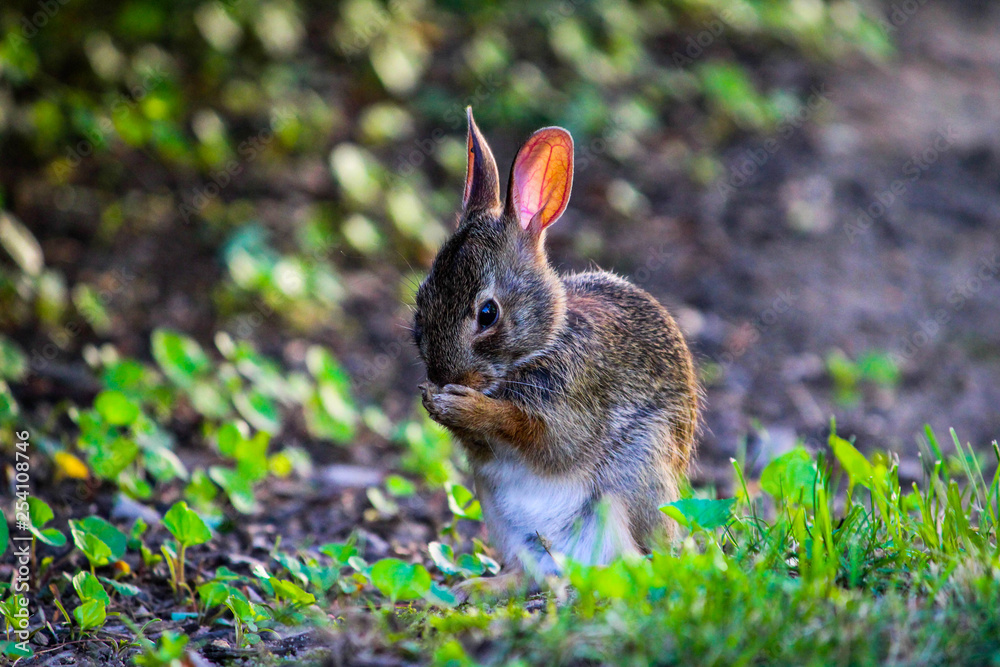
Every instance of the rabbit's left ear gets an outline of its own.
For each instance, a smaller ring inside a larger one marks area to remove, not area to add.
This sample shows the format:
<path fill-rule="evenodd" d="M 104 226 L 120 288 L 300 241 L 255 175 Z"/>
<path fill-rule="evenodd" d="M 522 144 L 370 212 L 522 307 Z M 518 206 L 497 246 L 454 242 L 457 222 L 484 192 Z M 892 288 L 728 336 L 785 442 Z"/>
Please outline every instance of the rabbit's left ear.
<path fill-rule="evenodd" d="M 519 151 L 512 167 L 506 210 L 508 215 L 517 219 L 522 229 L 537 234 L 556 221 L 566 209 L 571 192 L 573 176 L 573 140 L 568 131 L 559 127 L 542 128 L 533 134 Z"/>
<path fill-rule="evenodd" d="M 467 108 L 468 130 L 467 150 L 468 156 L 466 180 L 463 196 L 463 207 L 466 212 L 478 210 L 499 212 L 501 206 L 498 170 L 490 148 L 474 120 L 471 105 Z"/>

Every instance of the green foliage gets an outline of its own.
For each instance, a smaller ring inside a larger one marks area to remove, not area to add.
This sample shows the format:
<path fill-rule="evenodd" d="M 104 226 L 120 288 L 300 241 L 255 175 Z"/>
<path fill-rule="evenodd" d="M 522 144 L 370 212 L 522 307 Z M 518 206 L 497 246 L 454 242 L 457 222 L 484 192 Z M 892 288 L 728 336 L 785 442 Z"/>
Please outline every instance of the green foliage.
<path fill-rule="evenodd" d="M 446 488 L 448 496 L 448 501 L 449 507 L 456 517 L 466 519 L 477 521 L 482 521 L 482 512 L 480 504 L 471 491 L 459 484 L 453 483 L 449 483 Z"/>
<path fill-rule="evenodd" d="M 422 476 L 427 484 L 434 486 L 443 486 L 450 480 L 455 478 L 457 474 L 451 462 L 453 453 L 451 438 L 445 430 L 424 415 L 420 420 L 409 421 L 400 426 L 398 439 L 401 440 L 406 450 L 400 465 L 404 471 Z"/>
<path fill-rule="evenodd" d="M 452 547 L 446 544 L 434 541 L 428 544 L 428 552 L 438 570 L 445 576 L 460 576 L 465 578 L 481 576 L 488 572 L 496 574 L 501 570 L 496 561 L 481 553 L 474 554 L 463 553 L 456 558 Z"/>
<path fill-rule="evenodd" d="M 799 447 L 771 461 L 761 473 L 760 486 L 779 503 L 804 504 L 812 507 L 815 487 L 821 480 L 816 463 L 811 455 L 803 447 Z"/>
<path fill-rule="evenodd" d="M 163 517 L 163 524 L 176 540 L 178 544 L 166 543 L 161 546 L 161 550 L 168 564 L 171 576 L 171 584 L 175 592 L 183 588 L 190 590 L 185 577 L 186 551 L 188 547 L 207 543 L 211 538 L 211 532 L 200 516 L 183 501 L 177 501 Z"/>
<path fill-rule="evenodd" d="M 176 332 L 160 329 L 153 332 L 151 339 L 153 357 L 166 375 L 175 383 L 184 388 L 192 388 L 199 379 L 205 380 L 211 373 L 212 366 L 206 354 L 198 343 L 192 339 Z"/>
<path fill-rule="evenodd" d="M 95 575 L 86 571 L 80 571 L 72 580 L 73 586 L 79 597 L 81 602 L 85 603 L 92 600 L 97 600 L 103 603 L 105 606 L 110 604 L 110 598 L 105 590 L 103 586 Z"/>
<path fill-rule="evenodd" d="M 99 628 L 103 626 L 106 618 L 106 610 L 105 603 L 97 599 L 93 599 L 86 602 L 73 610 L 73 616 L 80 629 L 85 632 Z"/>
<path fill-rule="evenodd" d="M 70 520 L 69 525 L 75 546 L 82 552 L 89 562 L 92 570 L 96 567 L 102 567 L 121 559 L 125 552 L 127 543 L 127 539 L 124 533 L 102 518 L 97 516 L 91 516 L 81 520 Z"/>
<path fill-rule="evenodd" d="M 106 423 L 115 426 L 128 426 L 135 422 L 140 413 L 140 408 L 120 391 L 104 391 L 96 397 L 94 404 L 96 410 Z"/>
<path fill-rule="evenodd" d="M 727 524 L 731 517 L 733 507 L 736 501 L 732 499 L 715 500 L 690 498 L 676 501 L 659 508 L 685 527 L 712 530 Z"/>
<path fill-rule="evenodd" d="M 395 558 L 386 558 L 375 563 L 370 570 L 371 583 L 394 604 L 398 600 L 411 600 L 420 598 L 430 591 L 431 583 L 431 578 L 426 568 L 419 564 L 411 564 Z"/>
<path fill-rule="evenodd" d="M 54 518 L 54 514 L 47 503 L 36 497 L 29 497 L 27 501 L 29 510 L 30 530 L 33 536 L 43 543 L 55 547 L 62 547 L 66 542 L 66 536 L 56 528 L 43 528 L 46 524 Z"/>
<path fill-rule="evenodd" d="M 184 501 L 179 501 L 172 506 L 163 517 L 163 524 L 182 546 L 189 546 L 203 544 L 211 539 L 211 533 L 208 527 L 197 513 L 188 507 Z"/>
<path fill-rule="evenodd" d="M 5 336 L 0 335 L 0 380 L 20 381 L 26 375 L 28 368 L 27 359 L 20 347 L 13 341 Z"/>
<path fill-rule="evenodd" d="M 270 617 L 264 607 L 248 600 L 241 594 L 230 594 L 223 604 L 229 609 L 233 616 L 236 630 L 236 642 L 237 646 L 251 645 L 259 643 L 258 624 L 263 621 L 267 621 Z"/>
<path fill-rule="evenodd" d="M 186 635 L 167 630 L 160 636 L 155 645 L 150 642 L 140 655 L 135 656 L 134 661 L 138 667 L 181 667 L 187 645 L 190 638 Z"/>
<path fill-rule="evenodd" d="M 843 405 L 854 405 L 860 400 L 862 386 L 865 384 L 892 389 L 899 383 L 900 372 L 894 359 L 888 354 L 876 351 L 870 351 L 861 356 L 857 361 L 851 361 L 841 350 L 834 350 L 828 354 L 826 361 L 827 370 L 834 384 L 835 399 Z"/>

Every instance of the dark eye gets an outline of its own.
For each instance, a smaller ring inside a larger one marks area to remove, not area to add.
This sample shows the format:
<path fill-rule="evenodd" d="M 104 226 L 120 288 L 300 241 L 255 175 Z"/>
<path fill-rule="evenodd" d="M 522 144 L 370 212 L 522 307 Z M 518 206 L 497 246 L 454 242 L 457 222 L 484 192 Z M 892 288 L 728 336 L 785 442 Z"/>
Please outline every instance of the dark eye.
<path fill-rule="evenodd" d="M 497 321 L 499 313 L 499 308 L 495 301 L 491 299 L 480 306 L 477 317 L 478 324 L 482 330 L 490 327 Z"/>

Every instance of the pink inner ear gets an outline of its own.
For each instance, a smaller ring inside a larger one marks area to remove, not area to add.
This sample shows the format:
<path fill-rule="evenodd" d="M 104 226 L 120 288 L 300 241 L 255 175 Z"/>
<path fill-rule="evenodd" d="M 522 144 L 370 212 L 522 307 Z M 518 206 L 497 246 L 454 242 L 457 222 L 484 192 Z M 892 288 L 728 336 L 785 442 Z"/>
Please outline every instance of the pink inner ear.
<path fill-rule="evenodd" d="M 573 145 L 571 136 L 563 128 L 545 128 L 532 135 L 519 152 L 513 172 L 514 185 L 517 196 L 517 212 L 521 227 L 526 229 L 537 215 L 539 231 L 556 221 L 567 207 L 572 184 L 573 166 Z"/>

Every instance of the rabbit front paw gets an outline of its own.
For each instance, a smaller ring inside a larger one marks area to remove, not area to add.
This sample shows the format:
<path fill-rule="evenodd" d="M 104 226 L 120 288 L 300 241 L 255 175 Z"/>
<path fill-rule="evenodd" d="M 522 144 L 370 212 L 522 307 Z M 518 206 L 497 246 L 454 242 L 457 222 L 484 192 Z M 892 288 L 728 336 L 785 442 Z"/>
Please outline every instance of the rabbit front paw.
<path fill-rule="evenodd" d="M 441 424 L 448 427 L 469 429 L 475 427 L 476 422 L 480 420 L 486 403 L 489 399 L 481 393 L 463 385 L 453 384 L 446 385 L 442 388 L 430 383 L 425 383 L 419 386 L 422 392 L 422 402 L 432 419 Z"/>

